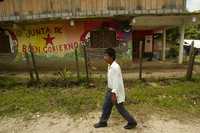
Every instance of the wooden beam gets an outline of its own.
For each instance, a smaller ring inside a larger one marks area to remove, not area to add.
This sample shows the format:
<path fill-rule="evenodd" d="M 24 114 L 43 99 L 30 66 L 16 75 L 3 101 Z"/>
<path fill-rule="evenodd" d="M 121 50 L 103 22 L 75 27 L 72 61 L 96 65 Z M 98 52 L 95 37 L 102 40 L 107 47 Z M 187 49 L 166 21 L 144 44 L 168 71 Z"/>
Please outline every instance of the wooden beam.
<path fill-rule="evenodd" d="M 179 43 L 180 41 L 179 48 L 179 56 L 178 63 L 181 64 L 183 63 L 183 56 L 184 52 L 183 54 L 184 50 L 184 44 L 185 30 L 185 24 L 182 24 L 180 27 L 180 38 Z"/>
<path fill-rule="evenodd" d="M 187 71 L 186 78 L 187 80 L 191 80 L 192 79 L 193 69 L 194 64 L 195 60 L 195 54 L 196 52 L 194 46 L 194 41 L 193 41 L 191 46 L 190 49 L 189 61 Z"/>
<path fill-rule="evenodd" d="M 36 64 L 35 58 L 32 47 L 30 44 L 29 47 L 31 55 L 33 67 L 33 69 L 35 73 L 36 77 L 36 81 L 39 82 L 40 81 L 38 71 Z"/>
<path fill-rule="evenodd" d="M 78 83 L 80 80 L 80 72 L 79 67 L 78 54 L 77 47 L 75 50 L 75 55 L 76 65 L 77 77 Z"/>
<path fill-rule="evenodd" d="M 143 68 L 142 67 L 143 63 L 142 65 L 143 61 L 143 41 L 140 41 L 139 44 L 139 79 L 142 80 L 142 74 Z"/>
<path fill-rule="evenodd" d="M 32 71 L 32 67 L 30 63 L 29 54 L 26 52 L 25 51 L 25 55 L 27 66 L 27 68 L 29 72 L 30 76 L 30 81 L 33 81 L 34 79 L 33 72 Z"/>
<path fill-rule="evenodd" d="M 164 28 L 163 31 L 163 39 L 162 52 L 162 61 L 165 61 L 166 59 L 166 28 Z"/>

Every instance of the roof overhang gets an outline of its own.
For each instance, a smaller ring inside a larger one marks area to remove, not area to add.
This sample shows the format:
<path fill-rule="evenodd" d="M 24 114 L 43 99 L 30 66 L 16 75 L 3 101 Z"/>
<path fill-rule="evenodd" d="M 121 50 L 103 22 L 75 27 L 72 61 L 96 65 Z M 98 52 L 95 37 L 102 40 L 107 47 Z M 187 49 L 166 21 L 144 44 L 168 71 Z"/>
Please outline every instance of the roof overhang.
<path fill-rule="evenodd" d="M 186 13 L 188 14 L 167 15 L 163 15 L 157 16 L 159 15 L 144 16 L 140 16 L 134 17 L 131 23 L 132 26 L 136 29 L 152 29 L 161 27 L 169 27 L 167 28 L 178 26 L 185 24 L 187 25 L 191 25 L 200 24 L 200 13 Z"/>

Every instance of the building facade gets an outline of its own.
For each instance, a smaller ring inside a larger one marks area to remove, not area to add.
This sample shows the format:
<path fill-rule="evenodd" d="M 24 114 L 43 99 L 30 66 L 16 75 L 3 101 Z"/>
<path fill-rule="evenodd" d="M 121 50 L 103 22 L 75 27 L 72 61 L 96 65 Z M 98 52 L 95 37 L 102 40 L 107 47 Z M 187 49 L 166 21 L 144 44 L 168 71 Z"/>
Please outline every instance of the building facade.
<path fill-rule="evenodd" d="M 110 47 L 116 48 L 119 53 L 133 60 L 139 58 L 139 44 L 143 43 L 143 52 L 146 57 L 152 58 L 154 54 L 158 54 L 163 61 L 166 57 L 167 42 L 166 44 L 166 29 L 178 26 L 180 27 L 180 40 L 179 63 L 182 63 L 182 57 L 184 38 L 184 29 L 186 24 L 197 23 L 199 22 L 200 15 L 197 13 L 188 13 L 186 9 L 186 0 L 0 0 L 0 57 L 3 62 L 9 58 L 11 60 L 22 58 L 25 52 L 29 51 L 29 45 L 31 45 L 35 54 L 42 57 L 49 58 L 56 57 L 61 58 L 70 55 L 75 49 L 82 45 L 87 45 L 88 55 L 93 58 L 101 56 L 103 49 Z"/>

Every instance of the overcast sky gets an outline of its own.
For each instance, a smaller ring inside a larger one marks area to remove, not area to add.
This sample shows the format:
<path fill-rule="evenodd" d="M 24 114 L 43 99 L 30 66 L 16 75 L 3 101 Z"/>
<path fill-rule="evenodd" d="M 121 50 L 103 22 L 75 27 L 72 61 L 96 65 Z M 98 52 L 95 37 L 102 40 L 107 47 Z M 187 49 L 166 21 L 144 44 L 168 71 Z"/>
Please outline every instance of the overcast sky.
<path fill-rule="evenodd" d="M 200 0 L 187 0 L 187 7 L 189 10 L 190 11 L 200 10 Z"/>

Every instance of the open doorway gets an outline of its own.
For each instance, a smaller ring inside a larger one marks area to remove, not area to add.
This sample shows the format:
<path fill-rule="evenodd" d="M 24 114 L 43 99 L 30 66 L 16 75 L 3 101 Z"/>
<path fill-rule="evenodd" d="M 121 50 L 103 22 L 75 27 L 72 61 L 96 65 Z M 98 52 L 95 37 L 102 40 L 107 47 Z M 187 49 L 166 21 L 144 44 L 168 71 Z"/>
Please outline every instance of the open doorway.
<path fill-rule="evenodd" d="M 11 53 L 11 51 L 10 40 L 9 35 L 7 35 L 5 30 L 1 29 L 0 30 L 0 54 Z"/>
<path fill-rule="evenodd" d="M 0 28 L 0 62 L 7 62 L 12 61 L 16 57 L 18 49 L 17 50 L 18 42 L 18 41 L 15 33 L 9 30 L 7 30 Z"/>
<path fill-rule="evenodd" d="M 139 31 L 134 31 L 133 34 L 133 45 L 132 54 L 133 60 L 138 60 L 139 58 L 139 45 L 141 40 L 143 43 L 143 47 L 142 51 L 144 58 L 148 58 L 148 60 L 151 60 L 152 59 L 153 49 L 154 44 L 153 39 L 153 34 L 154 34 L 152 30 L 137 30 Z"/>
<path fill-rule="evenodd" d="M 116 32 L 114 31 L 105 30 L 101 29 L 103 30 L 99 30 L 93 31 L 91 33 L 91 48 L 106 48 L 113 47 L 117 47 L 116 34 Z"/>

